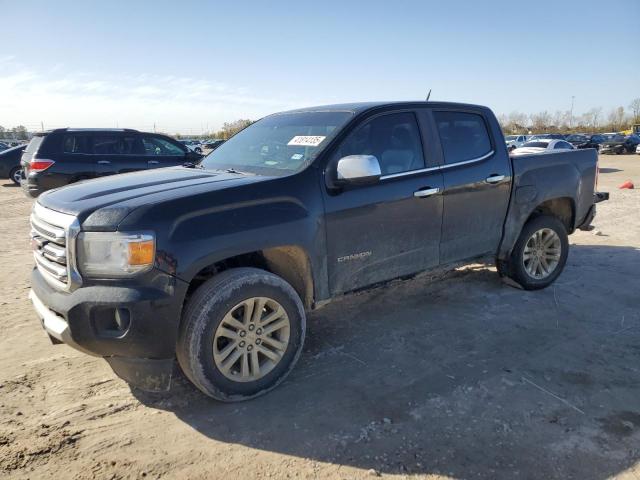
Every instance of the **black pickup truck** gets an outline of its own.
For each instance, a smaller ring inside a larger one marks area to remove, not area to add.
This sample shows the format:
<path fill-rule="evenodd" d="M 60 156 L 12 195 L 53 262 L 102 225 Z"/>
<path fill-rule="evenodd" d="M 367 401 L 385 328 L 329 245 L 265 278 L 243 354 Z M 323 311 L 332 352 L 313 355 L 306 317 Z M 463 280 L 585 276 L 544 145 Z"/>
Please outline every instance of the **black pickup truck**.
<path fill-rule="evenodd" d="M 596 193 L 597 151 L 588 149 L 509 158 L 497 119 L 488 108 L 466 104 L 423 102 L 341 104 L 273 114 L 249 126 L 197 164 L 143 171 L 83 182 L 42 194 L 34 205 L 31 221 L 35 263 L 30 297 L 46 331 L 54 343 L 62 342 L 107 360 L 117 374 L 140 389 L 155 390 L 169 389 L 176 359 L 187 377 L 205 394 L 225 402 L 252 398 L 273 388 L 283 380 L 300 356 L 305 336 L 305 313 L 340 295 L 419 272 L 488 255 L 495 257 L 499 275 L 526 289 L 541 289 L 552 283 L 564 268 L 569 248 L 567 235 L 590 224 L 597 202 L 609 196 Z"/>

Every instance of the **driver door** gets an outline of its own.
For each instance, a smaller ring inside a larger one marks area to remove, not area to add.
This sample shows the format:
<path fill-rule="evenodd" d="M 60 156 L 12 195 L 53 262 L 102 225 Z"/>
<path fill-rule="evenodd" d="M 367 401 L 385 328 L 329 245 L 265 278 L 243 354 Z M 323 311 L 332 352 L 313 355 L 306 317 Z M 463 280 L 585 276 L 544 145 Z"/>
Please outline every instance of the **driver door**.
<path fill-rule="evenodd" d="M 380 114 L 363 122 L 340 145 L 329 164 L 335 164 L 339 158 L 349 155 L 374 155 L 380 163 L 382 178 L 374 185 L 348 186 L 336 193 L 324 189 L 326 221 L 329 285 L 333 295 L 413 273 L 438 264 L 442 209 L 442 175 L 436 168 L 426 168 L 421 135 L 416 115 L 412 110 Z"/>

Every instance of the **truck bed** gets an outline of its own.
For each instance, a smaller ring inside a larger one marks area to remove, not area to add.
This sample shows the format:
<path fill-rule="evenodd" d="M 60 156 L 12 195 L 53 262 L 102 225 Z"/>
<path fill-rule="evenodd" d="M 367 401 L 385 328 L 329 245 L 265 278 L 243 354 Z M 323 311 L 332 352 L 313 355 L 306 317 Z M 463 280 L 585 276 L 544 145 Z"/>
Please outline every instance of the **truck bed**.
<path fill-rule="evenodd" d="M 546 201 L 553 199 L 565 199 L 571 207 L 566 223 L 568 233 L 572 233 L 577 228 L 588 218 L 593 207 L 596 182 L 598 154 L 594 148 L 525 155 L 511 156 L 513 179 L 511 196 L 508 213 L 505 220 L 503 240 L 498 255 L 499 259 L 507 259 L 524 224 L 535 209 Z"/>

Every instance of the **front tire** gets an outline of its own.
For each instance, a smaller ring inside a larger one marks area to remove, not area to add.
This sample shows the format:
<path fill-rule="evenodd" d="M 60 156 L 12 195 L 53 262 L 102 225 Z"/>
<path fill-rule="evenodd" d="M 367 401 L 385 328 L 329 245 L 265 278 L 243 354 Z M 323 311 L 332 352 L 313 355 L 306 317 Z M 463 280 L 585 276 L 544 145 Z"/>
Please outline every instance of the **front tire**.
<path fill-rule="evenodd" d="M 282 278 L 268 272 L 253 268 L 235 268 L 218 274 L 200 286 L 188 301 L 184 313 L 177 348 L 177 358 L 186 376 L 205 394 L 218 400 L 230 402 L 250 399 L 266 393 L 282 382 L 293 368 L 301 353 L 305 337 L 306 319 L 303 305 L 296 291 Z"/>
<path fill-rule="evenodd" d="M 512 251 L 510 259 L 506 265 L 502 264 L 499 273 L 510 278 L 526 290 L 536 290 L 545 288 L 554 282 L 561 273 L 566 263 L 568 255 L 568 237 L 566 229 L 563 223 L 555 217 L 544 215 L 530 219 L 525 225 Z"/>

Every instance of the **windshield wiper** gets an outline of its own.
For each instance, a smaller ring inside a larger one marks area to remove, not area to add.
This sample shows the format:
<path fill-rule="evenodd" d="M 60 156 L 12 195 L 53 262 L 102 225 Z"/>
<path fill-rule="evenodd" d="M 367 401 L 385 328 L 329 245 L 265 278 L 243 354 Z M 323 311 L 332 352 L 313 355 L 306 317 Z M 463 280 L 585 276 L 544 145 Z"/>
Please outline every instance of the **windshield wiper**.
<path fill-rule="evenodd" d="M 246 175 L 246 173 L 241 171 L 239 171 L 233 168 L 228 168 L 224 170 L 224 171 L 228 173 L 237 174 Z"/>

